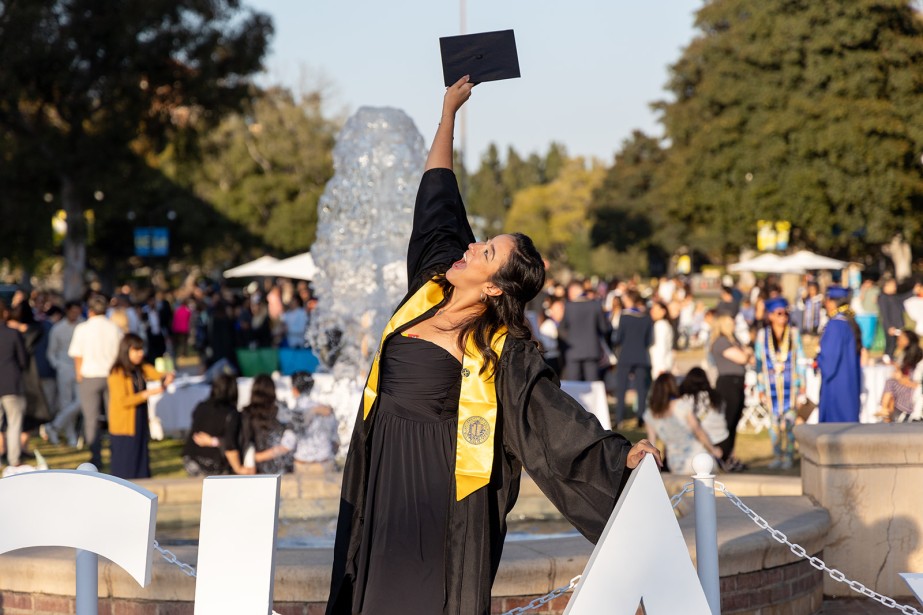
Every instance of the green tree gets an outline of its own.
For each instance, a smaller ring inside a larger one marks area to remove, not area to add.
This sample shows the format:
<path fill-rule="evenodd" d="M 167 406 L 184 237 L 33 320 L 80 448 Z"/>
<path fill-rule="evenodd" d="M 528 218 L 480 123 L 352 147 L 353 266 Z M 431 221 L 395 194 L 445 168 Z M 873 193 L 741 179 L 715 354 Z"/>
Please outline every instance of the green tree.
<path fill-rule="evenodd" d="M 680 226 L 685 243 L 719 257 L 754 241 L 757 219 L 788 219 L 799 230 L 804 241 L 823 250 L 856 252 L 890 239 L 894 232 L 918 233 L 923 222 L 923 174 L 919 163 L 923 136 L 923 27 L 907 0 L 862 0 L 847 3 L 830 0 L 711 0 L 698 11 L 695 24 L 700 33 L 672 68 L 668 87 L 676 100 L 658 105 L 670 147 L 667 164 L 662 166 L 664 218 Z"/>
<path fill-rule="evenodd" d="M 276 87 L 255 95 L 246 112 L 228 115 L 201 143 L 201 163 L 192 182 L 195 192 L 228 218 L 270 247 L 282 253 L 291 254 L 307 250 L 314 241 L 317 218 L 317 202 L 333 173 L 332 152 L 337 125 L 321 116 L 321 94 L 313 93 L 296 100 L 289 90 Z"/>
<path fill-rule="evenodd" d="M 503 183 L 503 170 L 496 145 L 491 143 L 481 159 L 479 169 L 469 177 L 467 201 L 468 209 L 475 220 L 481 223 L 486 233 L 496 234 L 502 227 L 512 197 Z"/>
<path fill-rule="evenodd" d="M 543 173 L 543 184 L 555 180 L 568 160 L 566 149 L 563 144 L 552 141 L 542 163 Z"/>
<path fill-rule="evenodd" d="M 501 174 L 503 183 L 506 190 L 510 195 L 515 195 L 519 190 L 544 183 L 540 158 L 534 154 L 524 161 L 511 145 L 507 151 L 506 161 Z"/>
<path fill-rule="evenodd" d="M 84 213 L 90 203 L 113 207 L 112 200 L 95 201 L 99 184 L 109 181 L 113 162 L 125 158 L 140 137 L 150 143 L 141 148 L 159 150 L 176 129 L 191 125 L 197 117 L 205 127 L 239 105 L 248 93 L 248 77 L 259 69 L 273 28 L 267 15 L 241 10 L 239 0 L 152 0 L 128 3 L 105 0 L 8 0 L 0 3 L 0 54 L 4 64 L 0 74 L 0 128 L 22 145 L 20 151 L 37 151 L 49 170 L 68 220 L 67 234 L 64 240 L 65 294 L 69 299 L 82 294 L 86 254 L 86 231 Z"/>
<path fill-rule="evenodd" d="M 645 249 L 652 245 L 657 228 L 667 222 L 657 217 L 658 210 L 656 197 L 651 194 L 658 174 L 661 170 L 666 154 L 657 140 L 636 130 L 629 139 L 625 140 L 615 158 L 613 166 L 608 170 L 602 183 L 594 193 L 592 205 L 593 222 L 591 237 L 594 246 L 608 245 L 617 252 L 627 252 L 631 247 Z"/>
<path fill-rule="evenodd" d="M 40 155 L 34 151 L 29 151 L 29 145 L 14 138 L 12 134 L 0 132 L 0 218 L 4 221 L 0 228 L 0 244 L 2 248 L 2 257 L 23 266 L 30 271 L 52 248 L 51 222 L 54 211 L 49 192 L 54 186 L 46 177 L 48 169 Z"/>
<path fill-rule="evenodd" d="M 588 169 L 583 158 L 576 158 L 569 161 L 561 170 L 557 178 L 550 183 L 530 186 L 517 192 L 505 224 L 506 230 L 510 232 L 522 232 L 530 236 L 544 256 L 555 263 L 586 273 L 592 273 L 589 210 L 593 193 L 603 179 L 605 168 L 595 164 Z"/>

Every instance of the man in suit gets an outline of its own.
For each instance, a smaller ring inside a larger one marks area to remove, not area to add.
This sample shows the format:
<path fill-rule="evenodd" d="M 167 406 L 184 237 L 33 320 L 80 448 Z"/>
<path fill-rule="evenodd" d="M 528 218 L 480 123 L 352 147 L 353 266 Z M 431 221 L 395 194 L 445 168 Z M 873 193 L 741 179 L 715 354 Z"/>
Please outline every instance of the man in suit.
<path fill-rule="evenodd" d="M 558 328 L 559 346 L 563 354 L 564 364 L 562 375 L 564 380 L 595 381 L 600 379 L 600 362 L 602 346 L 610 336 L 610 326 L 604 314 L 601 302 L 584 296 L 582 283 L 575 280 L 568 285 L 568 299 L 564 307 L 564 314 Z"/>
<path fill-rule="evenodd" d="M 643 425 L 642 417 L 646 408 L 648 392 L 651 380 L 651 366 L 649 350 L 653 342 L 653 322 L 646 312 L 644 303 L 637 290 L 631 289 L 622 296 L 623 307 L 618 328 L 613 340 L 613 346 L 616 350 L 618 358 L 615 373 L 615 422 L 612 427 L 617 428 L 625 417 L 625 396 L 631 379 L 637 395 L 637 414 L 639 427 Z"/>

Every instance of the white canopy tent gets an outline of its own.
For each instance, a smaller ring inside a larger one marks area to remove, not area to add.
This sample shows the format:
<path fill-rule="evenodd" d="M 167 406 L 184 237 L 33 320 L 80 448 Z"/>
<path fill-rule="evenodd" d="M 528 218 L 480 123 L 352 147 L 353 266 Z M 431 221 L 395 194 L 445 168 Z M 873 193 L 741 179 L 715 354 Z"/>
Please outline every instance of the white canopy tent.
<path fill-rule="evenodd" d="M 302 254 L 278 261 L 270 264 L 262 275 L 310 281 L 315 277 L 317 270 L 310 252 L 307 252 Z"/>
<path fill-rule="evenodd" d="M 278 262 L 278 259 L 268 255 L 264 255 L 252 261 L 227 270 L 222 273 L 225 278 L 244 277 L 254 277 L 268 275 L 262 272 L 268 267 Z"/>
<path fill-rule="evenodd" d="M 789 266 L 805 270 L 830 270 L 839 271 L 849 266 L 848 262 L 835 259 L 817 254 L 807 250 L 802 250 L 781 259 Z"/>
<path fill-rule="evenodd" d="M 804 270 L 793 266 L 785 262 L 783 257 L 772 253 L 765 253 L 750 259 L 733 264 L 727 268 L 730 272 L 780 273 L 804 273 Z"/>

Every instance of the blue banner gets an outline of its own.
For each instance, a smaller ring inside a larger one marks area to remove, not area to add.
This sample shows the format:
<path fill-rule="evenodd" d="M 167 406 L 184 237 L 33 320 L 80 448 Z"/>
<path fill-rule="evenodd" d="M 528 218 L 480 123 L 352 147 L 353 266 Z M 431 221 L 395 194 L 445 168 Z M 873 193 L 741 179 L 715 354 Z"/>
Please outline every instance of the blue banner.
<path fill-rule="evenodd" d="M 143 257 L 164 257 L 169 255 L 169 229 L 165 227 L 136 227 L 134 230 L 134 244 L 136 256 Z"/>

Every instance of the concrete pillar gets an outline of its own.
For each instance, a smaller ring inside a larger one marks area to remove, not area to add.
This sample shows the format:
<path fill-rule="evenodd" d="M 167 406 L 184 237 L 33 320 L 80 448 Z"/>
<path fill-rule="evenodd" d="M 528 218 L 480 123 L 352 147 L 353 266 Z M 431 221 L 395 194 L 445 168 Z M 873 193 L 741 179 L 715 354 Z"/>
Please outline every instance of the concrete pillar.
<path fill-rule="evenodd" d="M 850 579 L 891 597 L 906 597 L 910 595 L 907 585 L 898 575 L 903 572 L 923 572 L 923 423 L 899 424 L 873 424 L 830 423 L 797 426 L 794 431 L 802 456 L 803 493 L 828 511 L 832 519 L 823 558 L 829 566 L 840 570 Z M 827 576 L 823 592 L 829 596 L 859 596 L 845 584 L 836 582 Z"/>

